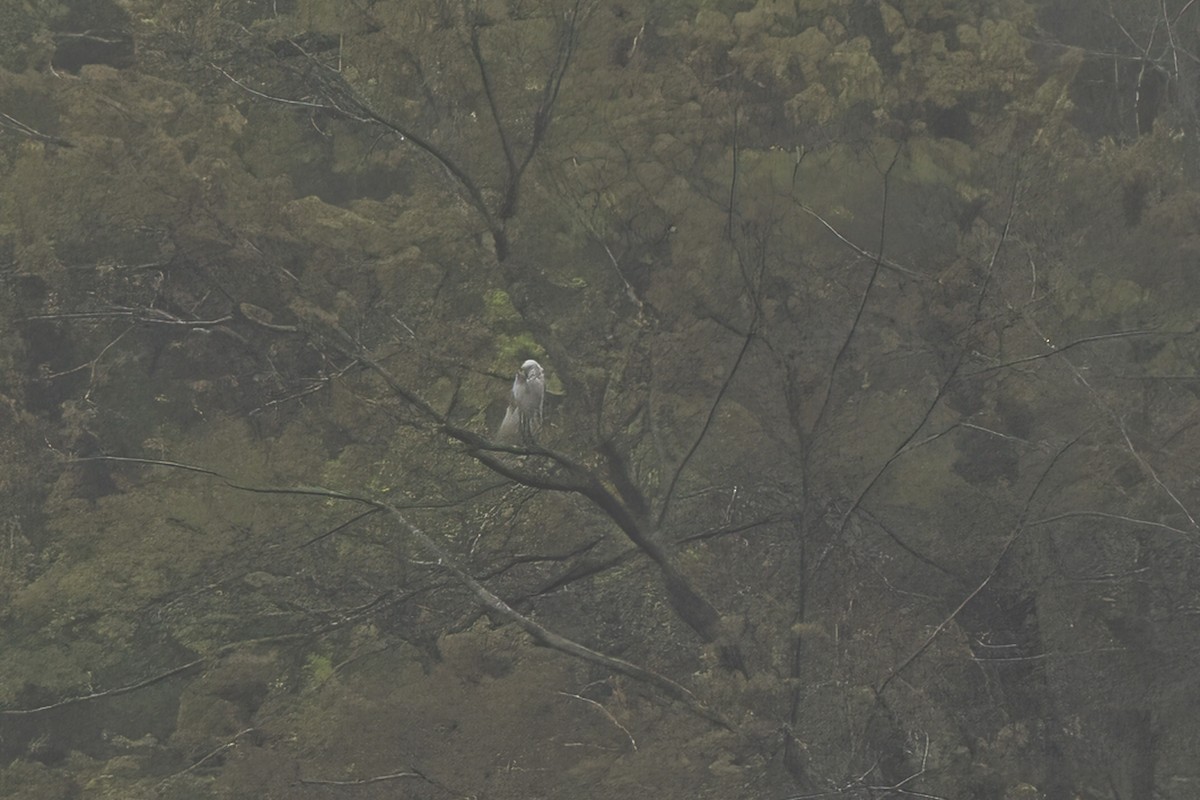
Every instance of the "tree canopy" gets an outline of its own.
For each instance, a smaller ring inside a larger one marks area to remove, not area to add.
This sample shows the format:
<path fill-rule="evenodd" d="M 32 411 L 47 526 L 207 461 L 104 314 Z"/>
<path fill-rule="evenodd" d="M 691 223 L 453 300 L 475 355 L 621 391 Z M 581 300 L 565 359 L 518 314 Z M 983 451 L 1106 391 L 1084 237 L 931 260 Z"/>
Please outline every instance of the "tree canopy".
<path fill-rule="evenodd" d="M 1197 583 L 1196 366 L 1199 6 L 1189 2 L 730 0 L 256 0 L 245 2 L 28 0 L 0 12 L 0 424 L 7 506 L 0 523 L 0 798 L 675 797 L 1187 798 L 1197 780 Z M 530 357 L 546 368 L 545 422 L 536 441 L 496 442 L 514 373 Z"/>

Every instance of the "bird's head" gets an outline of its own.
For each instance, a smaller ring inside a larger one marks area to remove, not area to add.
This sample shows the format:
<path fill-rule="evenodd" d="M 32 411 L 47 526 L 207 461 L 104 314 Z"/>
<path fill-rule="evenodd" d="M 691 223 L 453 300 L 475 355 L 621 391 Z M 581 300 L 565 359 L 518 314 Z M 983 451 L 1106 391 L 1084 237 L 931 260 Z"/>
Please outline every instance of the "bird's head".
<path fill-rule="evenodd" d="M 537 361 L 531 359 L 525 361 L 521 366 L 521 373 L 527 381 L 528 380 L 542 377 L 543 373 L 543 369 Z"/>

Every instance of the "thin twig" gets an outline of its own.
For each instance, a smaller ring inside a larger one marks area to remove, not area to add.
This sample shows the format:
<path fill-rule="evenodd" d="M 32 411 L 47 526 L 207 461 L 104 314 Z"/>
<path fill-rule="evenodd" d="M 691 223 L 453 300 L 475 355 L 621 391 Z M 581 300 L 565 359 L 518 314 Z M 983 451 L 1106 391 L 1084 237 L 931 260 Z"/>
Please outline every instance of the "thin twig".
<path fill-rule="evenodd" d="M 561 691 L 555 693 L 566 697 L 573 698 L 589 704 L 599 710 L 611 723 L 622 731 L 628 739 L 633 752 L 637 752 L 638 750 L 635 739 L 626 727 L 621 724 L 608 710 L 605 706 L 594 700 L 579 695 Z"/>
<path fill-rule="evenodd" d="M 43 142 L 67 148 L 76 147 L 73 143 L 65 139 L 43 133 L 5 113 L 0 113 L 0 128 L 9 130 L 24 136 Z"/>
<path fill-rule="evenodd" d="M 1178 331 L 1169 331 L 1150 329 L 1134 329 L 1136 330 L 1119 331 L 1083 337 L 1063 345 L 1054 345 L 1047 339 L 1043 339 L 1052 348 L 1045 352 L 1019 358 L 985 367 L 964 374 L 964 378 L 975 377 L 1013 366 L 1062 355 L 1067 350 L 1083 345 L 1099 341 L 1146 336 L 1179 336 L 1195 334 L 1196 330 Z"/>
<path fill-rule="evenodd" d="M 226 71 L 210 61 L 209 66 L 218 72 L 241 89 L 255 96 L 274 102 L 283 104 L 325 110 L 342 115 L 346 115 L 343 110 L 331 104 L 291 99 L 262 92 L 251 87 L 231 75 Z"/>
<path fill-rule="evenodd" d="M 796 205 L 805 213 L 813 217 L 843 243 L 867 260 L 878 263 L 882 268 L 897 272 L 919 280 L 929 280 L 929 276 L 905 267 L 889 259 L 883 258 L 880 254 L 872 253 L 856 244 L 845 236 L 841 232 L 814 210 L 802 203 L 796 201 Z"/>
<path fill-rule="evenodd" d="M 996 261 L 1008 238 L 1016 211 L 1018 190 L 1020 183 L 1020 164 L 1018 160 L 1017 167 L 1017 173 L 1014 177 L 1005 223 L 991 255 L 984 278 L 976 299 L 974 312 L 977 321 L 979 320 L 983 303 L 994 275 Z"/>
<path fill-rule="evenodd" d="M 1097 406 L 1110 416 L 1114 425 L 1120 433 L 1130 453 L 1142 469 L 1161 490 L 1167 495 L 1177 508 L 1181 511 L 1196 530 L 1200 532 L 1200 526 L 1194 516 L 1178 496 L 1159 476 L 1156 470 L 1141 454 L 1133 443 L 1124 421 L 1112 406 L 1104 399 L 1096 388 L 1092 386 L 1080 368 L 1069 358 L 1063 358 L 1078 382 L 1088 390 Z M 1026 317 L 1027 322 L 1038 336 L 1047 342 L 1048 346 L 1054 347 L 1032 319 Z M 1063 348 L 1055 348 L 1055 352 L 1060 352 Z"/>
<path fill-rule="evenodd" d="M 829 374 L 818 410 L 810 430 L 810 439 L 815 439 L 820 430 L 830 406 L 835 384 L 839 369 L 857 332 L 872 292 L 885 261 L 883 251 L 885 240 L 889 193 L 889 179 L 891 170 L 899 157 L 900 147 L 896 148 L 890 167 L 883 173 L 883 186 L 879 244 L 879 252 L 872 256 L 846 240 L 834 230 L 836 235 L 863 255 L 872 257 L 874 265 L 866 286 L 861 294 L 853 321 L 829 367 Z M 814 448 L 808 447 L 804 455 L 806 472 Z M 800 204 L 801 208 L 816 217 L 832 230 L 834 229 L 812 211 Z"/>
<path fill-rule="evenodd" d="M 207 762 L 236 746 L 238 739 L 247 734 L 257 731 L 257 728 L 251 727 L 238 732 L 232 739 L 225 742 L 199 759 L 188 767 L 170 776 L 159 784 L 160 786 L 173 778 L 190 772 L 198 768 Z"/>
<path fill-rule="evenodd" d="M 742 345 L 726 377 L 711 403 L 705 419 L 686 454 L 673 472 L 664 495 L 657 519 L 657 526 L 662 526 L 669 512 L 675 489 L 679 479 L 704 440 L 714 420 L 721 401 L 729 389 L 756 335 L 753 325 L 750 332 L 745 335 Z"/>
<path fill-rule="evenodd" d="M 848 527 L 850 520 L 867 496 L 893 463 L 917 447 L 934 440 L 947 433 L 950 429 L 931 436 L 919 442 L 914 443 L 915 437 L 924 427 L 955 380 L 961 364 L 965 357 L 965 353 L 960 353 L 949 373 L 940 385 L 936 394 L 927 407 L 923 416 L 913 428 L 906 439 L 899 444 L 892 453 L 879 467 L 858 493 L 848 508 L 842 513 L 838 526 L 819 556 L 813 572 L 818 573 L 829 555 Z"/>
<path fill-rule="evenodd" d="M 231 322 L 235 318 L 228 314 L 217 318 L 204 320 L 186 320 L 153 307 L 137 308 L 119 307 L 109 311 L 97 312 L 81 312 L 34 315 L 24 317 L 21 321 L 48 321 L 94 319 L 131 319 L 137 323 L 148 323 L 193 328 L 204 328 L 217 326 Z"/>
<path fill-rule="evenodd" d="M 1095 511 L 1080 510 L 1064 512 L 1027 523 L 1029 527 L 1044 525 L 1071 518 L 1093 518 L 1110 519 L 1143 527 L 1148 527 L 1176 533 L 1195 541 L 1197 537 L 1197 532 L 1182 529 L 1157 521 L 1131 517 L 1118 514 Z"/>
<path fill-rule="evenodd" d="M 0 710 L 0 717 L 7 716 L 23 716 L 36 714 L 95 700 L 107 697 L 115 697 L 133 692 L 194 669 L 206 663 L 209 658 L 199 658 L 148 678 L 131 684 L 103 691 L 69 697 L 62 700 L 36 707 L 21 709 L 6 709 Z"/>
<path fill-rule="evenodd" d="M 135 328 L 130 325 L 107 344 L 89 361 L 70 369 L 44 375 L 45 380 L 51 380 L 66 376 L 85 369 L 89 369 L 89 386 L 83 397 L 85 401 L 89 399 L 95 386 L 98 365 L 103 356 L 127 334 Z"/>
<path fill-rule="evenodd" d="M 341 780 L 300 778 L 298 782 L 305 785 L 348 786 L 360 786 L 407 778 L 417 778 L 428 780 L 422 773 L 414 771 L 407 771 L 359 779 Z"/>
<path fill-rule="evenodd" d="M 891 682 L 919 657 L 950 624 L 955 621 L 962 610 L 984 590 L 999 571 L 1001 565 L 1016 542 L 1028 527 L 1026 516 L 1039 490 L 1058 461 L 1081 437 L 1076 437 L 1059 449 L 1047 464 L 1027 497 L 1014 525 L 1013 530 L 993 560 L 992 566 L 986 576 L 962 600 L 956 607 L 926 638 L 910 655 L 891 669 L 875 690 L 876 696 L 881 696 Z"/>
<path fill-rule="evenodd" d="M 739 162 L 740 156 L 739 143 L 739 116 L 740 106 L 735 105 L 733 112 L 732 163 L 729 192 L 726 229 L 725 233 L 727 238 L 732 241 L 734 236 L 734 221 L 736 210 L 736 193 L 739 174 Z"/>
<path fill-rule="evenodd" d="M 210 656 L 199 658 L 137 682 L 107 690 L 69 697 L 55 702 L 32 708 L 18 709 L 0 709 L 0 717 L 9 716 L 27 716 L 105 698 L 121 696 L 155 684 L 199 667 L 236 649 L 255 645 L 310 638 L 320 631 L 293 634 L 285 634 L 235 642 L 222 646 Z M 168 465 L 202 473 L 216 474 L 204 469 L 175 464 L 168 462 L 158 462 L 164 465 Z M 89 459 L 77 459 L 78 461 L 99 460 L 106 460 L 105 456 Z"/>

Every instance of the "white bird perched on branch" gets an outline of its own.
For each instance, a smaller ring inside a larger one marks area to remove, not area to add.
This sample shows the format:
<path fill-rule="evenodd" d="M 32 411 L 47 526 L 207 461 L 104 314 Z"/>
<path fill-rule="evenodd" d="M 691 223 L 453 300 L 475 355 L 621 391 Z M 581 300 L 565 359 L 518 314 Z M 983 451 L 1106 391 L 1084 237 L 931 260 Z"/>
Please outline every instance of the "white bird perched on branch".
<path fill-rule="evenodd" d="M 536 438 L 542 424 L 545 385 L 544 372 L 540 364 L 534 360 L 527 360 L 521 366 L 514 379 L 506 415 L 496 435 L 496 439 L 501 442 L 531 445 L 536 444 Z"/>

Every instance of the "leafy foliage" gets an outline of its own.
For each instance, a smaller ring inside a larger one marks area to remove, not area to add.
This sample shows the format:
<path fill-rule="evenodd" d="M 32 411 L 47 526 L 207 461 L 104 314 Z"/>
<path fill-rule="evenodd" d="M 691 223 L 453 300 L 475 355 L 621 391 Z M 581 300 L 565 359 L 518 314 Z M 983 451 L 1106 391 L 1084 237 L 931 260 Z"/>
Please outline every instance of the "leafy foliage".
<path fill-rule="evenodd" d="M 77 4 L 28 4 L 0 29 L 22 35 L 0 63 L 0 317 L 0 425 L 9 511 L 1 521 L 0 796 L 226 797 L 329 793 L 531 797 L 553 785 L 584 796 L 883 796 L 909 790 L 933 797 L 1177 797 L 1194 775 L 1195 547 L 1195 127 L 1185 55 L 1198 7 L 1156 8 L 1148 31 L 1126 3 L 1076 29 L 1064 4 L 938 0 L 668 3 L 549 0 L 545 2 L 145 3 L 100 8 L 111 42 L 137 41 L 133 62 L 99 51 L 68 73 L 54 69 L 52 44 L 90 18 Z M 548 425 L 537 448 L 491 446 L 515 368 L 530 356 L 549 369 Z M 1097 89 L 1097 53 L 1141 41 L 1138 121 L 1098 110 L 1129 103 L 1130 70 Z M 1164 105 L 1149 116 L 1146 71 L 1162 76 Z"/>

